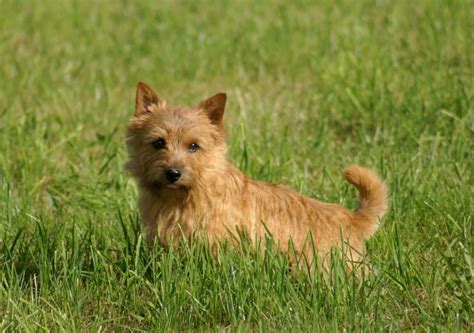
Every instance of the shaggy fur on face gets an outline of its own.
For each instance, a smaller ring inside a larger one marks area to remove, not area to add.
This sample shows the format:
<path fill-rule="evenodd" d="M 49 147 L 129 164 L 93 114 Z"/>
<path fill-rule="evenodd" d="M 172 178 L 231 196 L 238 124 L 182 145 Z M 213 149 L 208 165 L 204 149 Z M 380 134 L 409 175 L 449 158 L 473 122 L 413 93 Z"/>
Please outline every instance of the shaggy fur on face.
<path fill-rule="evenodd" d="M 203 236 L 213 245 L 224 239 L 235 239 L 242 230 L 254 242 L 259 242 L 270 234 L 280 251 L 288 252 L 290 243 L 298 255 L 304 255 L 309 262 L 313 260 L 313 245 L 323 260 L 333 247 L 339 247 L 353 261 L 359 261 L 364 252 L 364 242 L 374 234 L 378 227 L 378 221 L 387 211 L 388 194 L 386 186 L 374 172 L 355 165 L 345 168 L 343 176 L 360 191 L 360 204 L 355 212 L 338 205 L 326 203 L 304 196 L 287 187 L 250 179 L 228 161 L 226 154 L 225 134 L 222 122 L 226 98 L 224 93 L 217 94 L 193 107 L 172 108 L 167 105 L 149 86 L 140 82 L 137 87 L 135 116 L 129 121 L 127 132 L 127 144 L 130 156 L 127 168 L 136 180 L 139 188 L 139 211 L 146 236 L 151 242 L 156 236 L 165 246 L 177 242 L 184 237 Z"/>

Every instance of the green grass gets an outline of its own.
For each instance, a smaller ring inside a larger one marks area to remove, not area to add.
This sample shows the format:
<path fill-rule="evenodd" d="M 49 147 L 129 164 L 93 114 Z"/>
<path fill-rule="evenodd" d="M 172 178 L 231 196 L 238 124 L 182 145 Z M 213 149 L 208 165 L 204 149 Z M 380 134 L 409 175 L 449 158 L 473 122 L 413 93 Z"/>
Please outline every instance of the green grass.
<path fill-rule="evenodd" d="M 470 1 L 321 1 L 319 5 L 309 1 L 140 2 L 124 1 L 0 1 L 0 26 L 0 330 L 11 331 L 231 330 L 376 331 L 472 331 L 473 327 L 473 142 L 473 34 L 474 7 Z M 263 257 L 251 257 L 227 250 L 216 263 L 205 248 L 196 243 L 179 252 L 147 247 L 140 235 L 136 187 L 122 167 L 127 158 L 124 142 L 124 126 L 133 112 L 134 89 L 138 79 L 150 83 L 171 104 L 193 104 L 217 92 L 227 91 L 229 100 L 225 118 L 231 159 L 252 177 L 287 184 L 312 197 L 356 207 L 358 194 L 339 175 L 346 164 L 357 163 L 377 169 L 388 181 L 392 204 L 380 230 L 368 244 L 373 274 L 358 279 L 335 268 L 331 280 L 289 271 L 284 257 L 268 253 Z"/>

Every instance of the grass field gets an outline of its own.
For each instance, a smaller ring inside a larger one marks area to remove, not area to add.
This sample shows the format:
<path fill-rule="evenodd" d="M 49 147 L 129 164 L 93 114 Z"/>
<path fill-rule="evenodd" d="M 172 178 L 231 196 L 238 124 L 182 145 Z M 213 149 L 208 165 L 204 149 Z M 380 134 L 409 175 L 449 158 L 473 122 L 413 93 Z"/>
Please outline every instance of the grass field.
<path fill-rule="evenodd" d="M 309 1 L 136 2 L 128 1 L 0 1 L 0 330 L 11 331 L 233 330 L 372 331 L 472 331 L 474 318 L 472 217 L 474 125 L 473 100 L 473 39 L 474 5 L 469 1 L 320 1 L 319 5 Z M 193 244 L 179 252 L 147 247 L 140 235 L 136 187 L 122 167 L 127 158 L 124 143 L 124 127 L 133 110 L 135 87 L 138 80 L 149 82 L 172 105 L 189 105 L 222 90 L 229 93 L 225 121 L 232 160 L 253 178 L 288 184 L 315 198 L 357 207 L 357 193 L 339 175 L 346 164 L 356 163 L 374 168 L 389 182 L 392 204 L 380 230 L 368 244 L 373 273 L 360 279 L 335 268 L 330 279 L 289 271 L 284 257 L 270 252 L 259 258 L 228 251 L 216 262 L 200 244 Z"/>

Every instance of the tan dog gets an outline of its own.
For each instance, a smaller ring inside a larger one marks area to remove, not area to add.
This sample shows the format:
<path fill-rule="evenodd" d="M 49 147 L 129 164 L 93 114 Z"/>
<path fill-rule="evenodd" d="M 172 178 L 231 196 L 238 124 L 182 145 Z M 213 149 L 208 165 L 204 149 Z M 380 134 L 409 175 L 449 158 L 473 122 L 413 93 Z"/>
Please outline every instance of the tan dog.
<path fill-rule="evenodd" d="M 145 82 L 137 85 L 135 114 L 128 124 L 127 141 L 130 157 L 127 168 L 137 181 L 140 193 L 139 210 L 147 238 L 151 241 L 157 236 L 162 243 L 169 244 L 185 237 L 204 235 L 213 246 L 220 240 L 234 238 L 242 230 L 254 242 L 260 241 L 270 233 L 280 250 L 287 253 L 291 242 L 298 255 L 303 253 L 309 261 L 313 259 L 312 242 L 322 259 L 328 254 L 332 246 L 339 246 L 348 257 L 355 261 L 359 261 L 364 252 L 364 241 L 371 237 L 378 228 L 378 220 L 387 210 L 387 190 L 385 185 L 373 171 L 357 166 L 350 166 L 344 170 L 344 177 L 360 191 L 360 206 L 354 213 L 339 205 L 325 203 L 306 197 L 287 187 L 250 179 L 228 161 L 226 154 L 227 149 L 222 121 L 227 95 L 220 93 L 202 102 L 195 107 L 170 108 Z"/>

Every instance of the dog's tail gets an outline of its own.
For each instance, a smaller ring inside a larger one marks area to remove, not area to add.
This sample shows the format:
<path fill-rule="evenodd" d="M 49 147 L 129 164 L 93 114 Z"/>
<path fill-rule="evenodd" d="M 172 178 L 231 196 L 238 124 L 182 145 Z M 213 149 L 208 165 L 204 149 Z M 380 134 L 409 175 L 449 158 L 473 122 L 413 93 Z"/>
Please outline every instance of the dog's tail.
<path fill-rule="evenodd" d="M 359 208 L 355 211 L 354 222 L 361 233 L 364 239 L 368 239 L 375 233 L 378 228 L 378 222 L 386 212 L 388 207 L 388 190 L 385 184 L 376 173 L 368 169 L 355 165 L 351 165 L 344 169 L 343 174 L 344 178 L 358 189 L 360 195 Z"/>

